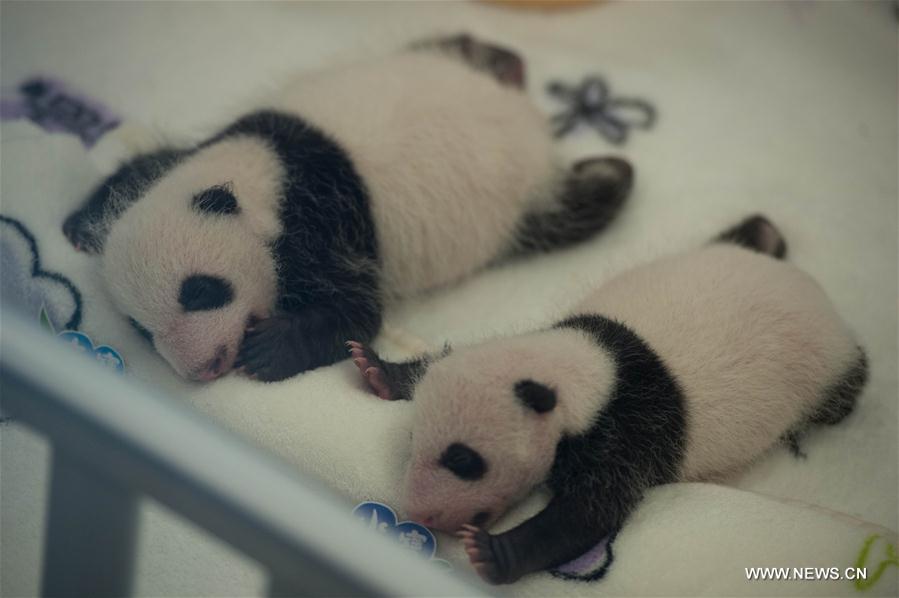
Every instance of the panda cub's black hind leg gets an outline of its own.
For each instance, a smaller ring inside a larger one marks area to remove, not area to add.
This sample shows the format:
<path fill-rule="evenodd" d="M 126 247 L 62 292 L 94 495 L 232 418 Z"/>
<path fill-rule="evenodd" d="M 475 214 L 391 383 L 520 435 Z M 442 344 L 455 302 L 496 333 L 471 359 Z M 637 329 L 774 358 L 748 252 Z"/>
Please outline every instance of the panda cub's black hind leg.
<path fill-rule="evenodd" d="M 786 256 L 787 248 L 786 242 L 782 234 L 772 222 L 762 215 L 754 215 L 742 221 L 738 224 L 716 236 L 713 242 L 733 243 L 751 250 L 771 256 L 778 259 L 782 259 Z"/>
<path fill-rule="evenodd" d="M 862 348 L 858 346 L 858 356 L 850 368 L 842 375 L 840 379 L 829 387 L 824 394 L 823 399 L 818 408 L 809 416 L 809 422 L 815 424 L 835 425 L 839 423 L 853 411 L 858 398 L 868 379 L 868 363 L 866 354 Z"/>
<path fill-rule="evenodd" d="M 575 164 L 564 182 L 556 205 L 546 210 L 526 213 L 520 222 L 516 237 L 516 249 L 520 252 L 548 251 L 569 246 L 588 239 L 603 229 L 616 217 L 627 198 L 633 185 L 634 172 L 632 166 L 623 159 L 611 157 L 585 159 Z"/>
<path fill-rule="evenodd" d="M 836 425 L 848 416 L 854 409 L 858 398 L 867 381 L 868 375 L 868 364 L 866 354 L 862 348 L 858 346 L 858 355 L 856 359 L 837 381 L 827 388 L 818 407 L 800 424 L 795 428 L 787 432 L 781 439 L 794 456 L 803 458 L 807 456 L 801 449 L 800 443 L 812 424 L 825 425 Z"/>

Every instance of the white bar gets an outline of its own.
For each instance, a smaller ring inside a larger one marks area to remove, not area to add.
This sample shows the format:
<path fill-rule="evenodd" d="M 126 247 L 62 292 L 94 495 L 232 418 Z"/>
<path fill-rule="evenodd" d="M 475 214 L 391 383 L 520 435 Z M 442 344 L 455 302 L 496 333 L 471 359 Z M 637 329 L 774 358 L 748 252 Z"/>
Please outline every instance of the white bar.
<path fill-rule="evenodd" d="M 303 478 L 280 462 L 169 397 L 104 370 L 66 348 L 34 326 L 8 312 L 3 314 L 0 356 L 4 411 L 48 435 L 57 450 L 70 450 L 137 493 L 147 493 L 262 563 L 276 579 L 276 587 L 316 594 L 444 595 L 449 596 L 482 595 L 483 589 L 433 567 L 389 541 L 363 529 L 350 516 L 351 505 L 308 478 Z"/>

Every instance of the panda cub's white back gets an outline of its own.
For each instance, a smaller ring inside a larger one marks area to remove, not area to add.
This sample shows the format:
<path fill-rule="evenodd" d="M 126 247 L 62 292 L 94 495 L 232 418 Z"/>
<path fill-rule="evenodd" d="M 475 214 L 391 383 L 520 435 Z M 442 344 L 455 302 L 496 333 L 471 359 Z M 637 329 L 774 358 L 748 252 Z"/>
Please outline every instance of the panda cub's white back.
<path fill-rule="evenodd" d="M 459 61 L 436 52 L 409 51 L 304 77 L 286 90 L 275 106 L 298 113 L 321 126 L 347 150 L 371 194 L 374 217 L 384 264 L 383 275 L 391 292 L 403 295 L 449 283 L 483 265 L 485 255 L 499 255 L 513 234 L 522 210 L 529 206 L 549 205 L 560 186 L 564 172 L 557 160 L 548 122 L 526 95 L 513 88 L 502 86 Z"/>
<path fill-rule="evenodd" d="M 644 339 L 661 357 L 682 388 L 687 399 L 687 445 L 681 478 L 700 480 L 714 473 L 726 473 L 765 451 L 793 425 L 815 409 L 827 387 L 837 382 L 858 358 L 857 341 L 816 281 L 792 264 L 731 245 L 715 244 L 703 249 L 656 261 L 615 277 L 575 309 L 580 312 L 599 313 L 622 322 Z"/>

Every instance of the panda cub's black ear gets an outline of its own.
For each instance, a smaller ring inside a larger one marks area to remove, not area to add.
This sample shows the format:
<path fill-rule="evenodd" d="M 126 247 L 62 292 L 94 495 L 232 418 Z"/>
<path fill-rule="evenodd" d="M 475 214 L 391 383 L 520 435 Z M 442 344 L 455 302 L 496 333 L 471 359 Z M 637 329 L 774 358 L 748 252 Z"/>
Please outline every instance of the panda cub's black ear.
<path fill-rule="evenodd" d="M 538 413 L 544 413 L 552 410 L 556 404 L 556 394 L 554 390 L 544 385 L 529 379 L 517 381 L 514 389 L 517 397 L 525 405 L 529 407 Z"/>
<path fill-rule="evenodd" d="M 224 184 L 211 187 L 195 195 L 192 200 L 192 207 L 197 211 L 201 213 L 224 215 L 234 215 L 240 212 L 236 197 L 234 195 L 230 184 Z"/>

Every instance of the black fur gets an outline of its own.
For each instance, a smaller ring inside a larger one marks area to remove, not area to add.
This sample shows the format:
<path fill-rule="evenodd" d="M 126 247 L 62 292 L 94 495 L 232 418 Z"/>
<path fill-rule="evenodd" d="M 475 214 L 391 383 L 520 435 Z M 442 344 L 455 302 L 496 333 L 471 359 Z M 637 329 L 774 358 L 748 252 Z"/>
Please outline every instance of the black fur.
<path fill-rule="evenodd" d="M 809 417 L 809 422 L 815 424 L 835 425 L 840 422 L 852 412 L 859 396 L 868 379 L 868 361 L 865 351 L 859 346 L 856 360 L 837 382 L 828 387 L 819 408 Z"/>
<path fill-rule="evenodd" d="M 182 283 L 179 295 L 179 303 L 186 312 L 214 310 L 228 305 L 233 299 L 234 293 L 231 284 L 226 280 L 219 277 L 201 274 L 195 274 L 186 278 Z"/>
<path fill-rule="evenodd" d="M 564 188 L 558 201 L 551 210 L 526 213 L 520 221 L 516 237 L 516 250 L 522 252 L 545 252 L 572 245 L 590 238 L 603 229 L 615 218 L 626 200 L 633 185 L 634 174 L 632 166 L 626 161 L 618 158 L 592 158 L 576 163 L 564 184 Z"/>
<path fill-rule="evenodd" d="M 521 380 L 514 386 L 514 391 L 519 400 L 527 407 L 539 413 L 544 413 L 553 409 L 556 404 L 556 393 L 550 388 L 532 380 Z"/>
<path fill-rule="evenodd" d="M 811 425 L 834 425 L 839 423 L 853 411 L 858 398 L 868 379 L 868 363 L 865 351 L 859 346 L 857 350 L 857 358 L 838 380 L 829 386 L 824 392 L 818 407 L 809 414 L 804 421 L 787 431 L 781 439 L 795 457 L 805 458 L 806 454 L 801 449 L 801 442 L 808 431 Z"/>
<path fill-rule="evenodd" d="M 790 430 L 780 439 L 787 447 L 790 452 L 794 457 L 803 459 L 807 458 L 807 454 L 801 449 L 801 441 L 802 435 L 800 431 L 796 430 Z"/>
<path fill-rule="evenodd" d="M 525 574 L 558 566 L 580 555 L 621 526 L 649 487 L 674 481 L 684 456 L 686 415 L 683 393 L 663 362 L 648 345 L 624 325 L 598 315 L 582 315 L 569 318 L 557 324 L 557 328 L 572 328 L 588 332 L 616 361 L 616 383 L 609 401 L 589 430 L 581 435 L 563 438 L 558 445 L 548 484 L 554 495 L 547 507 L 531 519 L 505 533 L 494 535 L 481 531 L 477 537 L 480 553 L 485 556 L 485 576 L 494 583 L 511 583 Z"/>
<path fill-rule="evenodd" d="M 81 208 L 67 217 L 63 225 L 63 232 L 75 248 L 91 253 L 101 253 L 108 232 L 106 224 L 121 215 L 153 183 L 179 162 L 191 153 L 191 150 L 166 148 L 153 152 L 139 155 L 121 165 L 118 170 L 106 179 L 90 194 Z"/>
<path fill-rule="evenodd" d="M 448 470 L 461 479 L 469 481 L 474 481 L 482 478 L 485 474 L 487 470 L 487 465 L 479 453 L 467 445 L 460 443 L 453 443 L 445 449 L 439 461 L 440 465 Z"/>
<path fill-rule="evenodd" d="M 280 380 L 306 370 L 335 362 L 344 357 L 344 341 L 352 338 L 368 343 L 380 329 L 381 311 L 378 275 L 378 250 L 367 190 L 347 155 L 334 141 L 296 116 L 272 111 L 260 111 L 243 117 L 207 143 L 238 135 L 259 136 L 272 146 L 286 170 L 280 216 L 284 231 L 271 248 L 279 273 L 278 313 L 268 320 L 261 321 L 246 335 L 238 362 L 248 373 L 262 380 Z"/>
<path fill-rule="evenodd" d="M 194 196 L 192 203 L 192 207 L 196 210 L 202 213 L 221 215 L 235 215 L 240 213 L 240 209 L 237 201 L 229 185 L 225 184 L 209 188 Z"/>
<path fill-rule="evenodd" d="M 712 242 L 733 243 L 754 251 L 768 255 L 778 259 L 783 259 L 787 253 L 787 247 L 785 239 L 778 229 L 765 217 L 761 215 L 755 215 L 744 220 L 735 226 L 718 235 Z"/>

